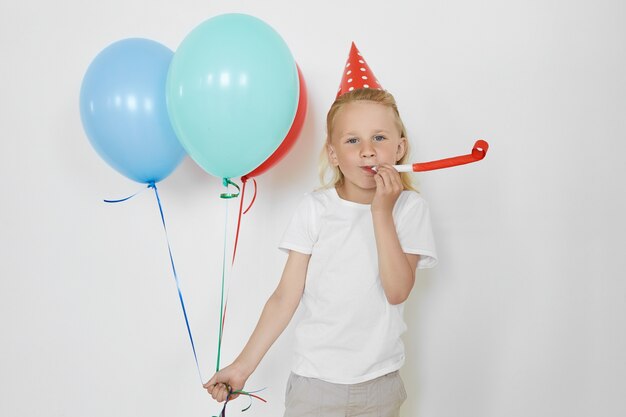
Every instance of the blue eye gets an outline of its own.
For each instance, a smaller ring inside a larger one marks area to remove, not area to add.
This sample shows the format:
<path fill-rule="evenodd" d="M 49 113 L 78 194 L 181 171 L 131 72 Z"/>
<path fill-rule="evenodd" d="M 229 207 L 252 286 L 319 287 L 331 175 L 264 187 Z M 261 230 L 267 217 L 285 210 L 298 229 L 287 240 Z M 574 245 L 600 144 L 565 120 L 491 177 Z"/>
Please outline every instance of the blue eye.
<path fill-rule="evenodd" d="M 356 138 L 350 138 L 345 142 L 347 143 L 354 144 L 358 142 L 358 139 Z"/>
<path fill-rule="evenodd" d="M 379 142 L 385 140 L 385 137 L 381 135 L 377 135 L 373 137 L 374 141 Z"/>

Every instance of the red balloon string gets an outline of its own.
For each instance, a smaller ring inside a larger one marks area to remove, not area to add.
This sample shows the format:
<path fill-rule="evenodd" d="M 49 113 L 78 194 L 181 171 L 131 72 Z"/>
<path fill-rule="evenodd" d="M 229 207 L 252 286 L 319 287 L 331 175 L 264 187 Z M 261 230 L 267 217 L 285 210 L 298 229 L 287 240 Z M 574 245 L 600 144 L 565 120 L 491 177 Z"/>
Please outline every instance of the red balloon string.
<path fill-rule="evenodd" d="M 239 209 L 235 238 L 232 257 L 231 266 L 234 265 L 238 243 L 239 234 L 240 230 L 242 214 L 246 214 L 250 209 L 255 201 L 257 194 L 257 185 L 256 180 L 252 178 L 254 185 L 254 194 L 252 199 L 249 205 L 245 211 L 243 211 L 243 206 L 245 194 L 246 186 L 247 182 L 249 178 L 245 176 L 241 178 L 243 184 L 241 189 Z M 228 303 L 228 296 L 227 298 L 224 307 L 221 325 L 221 330 L 223 335 L 224 329 L 227 309 Z"/>
<path fill-rule="evenodd" d="M 236 231 L 232 257 L 231 264 L 232 265 L 234 264 L 236 253 L 238 243 L 238 239 L 240 230 L 241 220 L 242 213 L 246 187 L 247 182 L 242 177 L 243 183 L 241 192 L 240 197 L 239 211 L 238 215 Z"/>
<path fill-rule="evenodd" d="M 484 158 L 489 147 L 488 143 L 483 140 L 476 141 L 472 150 L 471 154 L 454 157 L 428 162 L 411 164 L 413 172 L 417 172 L 433 170 L 451 167 L 470 163 L 478 161 Z"/>
<path fill-rule="evenodd" d="M 254 194 L 252 199 L 248 207 L 243 213 L 245 215 L 250 209 L 254 203 L 256 199 L 257 193 L 257 183 L 255 179 L 253 178 L 252 178 L 254 185 Z M 245 178 L 244 176 L 242 179 L 242 181 L 244 177 Z"/>
<path fill-rule="evenodd" d="M 238 242 L 239 232 L 240 232 L 241 220 L 242 214 L 246 214 L 250 209 L 254 203 L 257 195 L 257 186 L 256 179 L 252 178 L 254 185 L 254 194 L 252 200 L 244 212 L 243 207 L 246 186 L 249 178 L 246 176 L 241 177 L 243 186 L 242 187 L 240 197 L 240 201 L 236 232 L 232 260 L 232 264 L 234 264 Z"/>
<path fill-rule="evenodd" d="M 257 399 L 265 403 L 268 403 L 266 402 L 268 401 L 263 398 L 254 394 L 248 394 L 249 396 Z"/>
<path fill-rule="evenodd" d="M 242 214 L 246 214 L 252 206 L 256 198 L 257 192 L 257 185 L 256 180 L 252 178 L 254 185 L 254 194 L 250 203 L 245 211 L 243 209 L 243 201 L 244 203 L 246 185 L 249 178 L 245 176 L 241 177 L 243 186 L 241 187 L 239 210 L 235 238 L 231 263 L 231 266 L 234 265 L 238 243 Z M 226 317 L 228 302 L 228 294 L 227 294 L 223 310 L 221 324 L 221 337 L 223 338 Z M 265 399 L 252 393 L 243 391 L 236 391 L 251 398 L 255 398 L 263 402 L 267 402 Z M 225 417 L 226 406 L 229 400 L 227 399 L 219 416 Z M 245 411 L 250 408 L 251 404 L 249 406 L 241 411 Z M 221 339 L 220 341 L 220 348 L 221 346 Z"/>

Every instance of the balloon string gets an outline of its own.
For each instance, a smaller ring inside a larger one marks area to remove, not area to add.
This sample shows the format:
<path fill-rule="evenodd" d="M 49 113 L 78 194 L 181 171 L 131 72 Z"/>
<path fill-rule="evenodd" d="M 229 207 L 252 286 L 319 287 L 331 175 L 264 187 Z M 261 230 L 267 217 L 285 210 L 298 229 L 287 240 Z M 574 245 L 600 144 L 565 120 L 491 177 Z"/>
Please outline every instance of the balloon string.
<path fill-rule="evenodd" d="M 243 204 L 245 197 L 246 186 L 248 178 L 242 177 L 243 186 L 240 188 L 234 183 L 228 179 L 224 179 L 223 184 L 225 186 L 232 185 L 237 188 L 240 192 L 235 195 L 223 193 L 219 197 L 227 199 L 234 198 L 239 196 L 240 200 L 236 231 L 231 262 L 231 270 L 234 265 L 238 243 L 242 214 L 245 214 L 252 206 L 256 198 L 257 190 L 256 180 L 253 179 L 255 187 L 253 198 L 247 209 L 243 212 Z M 221 350 L 225 324 L 228 303 L 230 288 L 230 284 L 226 293 L 226 297 L 224 297 L 226 261 L 227 228 L 225 226 L 224 235 L 224 249 L 222 263 L 222 283 L 221 296 L 220 325 L 218 343 L 218 356 L 216 368 L 216 373 L 220 368 Z M 226 407 L 232 395 L 239 394 L 248 396 L 250 401 L 248 405 L 240 411 L 247 411 L 252 405 L 252 397 L 264 402 L 268 401 L 254 394 L 263 390 L 246 392 L 242 390 L 234 391 L 230 390 L 226 401 L 224 404 L 219 416 L 226 417 Z M 228 207 L 226 203 L 225 225 L 228 225 Z"/>
<path fill-rule="evenodd" d="M 237 247 L 241 222 L 242 210 L 244 200 L 247 181 L 243 180 L 243 185 L 241 191 L 241 196 L 239 204 L 239 209 L 235 237 L 233 251 L 231 262 L 231 266 L 234 265 Z"/>
<path fill-rule="evenodd" d="M 150 182 L 145 189 L 141 190 L 130 196 L 122 199 L 114 200 L 103 200 L 107 203 L 117 203 L 126 201 L 134 197 L 147 189 L 151 188 L 154 189 L 155 194 L 161 218 L 166 240 L 172 270 L 184 318 L 193 353 L 200 382 L 202 384 L 203 380 L 199 365 L 197 354 L 190 326 L 182 292 L 180 286 L 180 282 L 176 270 L 165 221 L 161 202 L 155 182 Z"/>
<path fill-rule="evenodd" d="M 143 189 L 127 197 L 120 199 L 113 200 L 107 199 L 102 200 L 107 203 L 117 203 L 126 201 L 142 193 L 146 190 L 150 188 L 152 183 L 149 183 L 146 188 Z"/>
<path fill-rule="evenodd" d="M 224 204 L 224 230 L 223 245 L 222 268 L 221 286 L 220 307 L 219 332 L 218 339 L 218 343 L 216 367 L 216 372 L 220 371 L 221 351 L 223 332 L 223 325 L 225 313 L 225 304 L 224 291 L 225 285 L 226 263 L 227 230 L 228 220 L 228 200 L 234 196 L 224 197 L 225 194 L 221 194 L 220 197 L 225 199 Z M 229 179 L 227 183 L 225 178 L 224 185 L 227 186 L 231 183 Z M 240 188 L 235 185 L 238 189 Z"/>
<path fill-rule="evenodd" d="M 223 178 L 223 185 L 227 188 L 229 184 L 233 186 L 237 189 L 237 193 L 224 193 L 220 194 L 220 198 L 225 199 L 229 199 L 238 197 L 240 193 L 240 188 L 237 184 L 233 182 L 228 178 Z"/>
<path fill-rule="evenodd" d="M 256 391 L 252 391 L 248 392 L 241 390 L 233 391 L 229 387 L 229 393 L 221 411 L 218 417 L 226 417 L 226 407 L 232 396 L 237 394 L 244 395 L 249 397 L 249 404 L 240 411 L 244 412 L 251 408 L 252 402 L 252 398 L 257 399 L 267 404 L 267 401 L 261 397 L 254 394 L 264 390 L 265 388 Z M 212 417 L 217 417 L 216 415 Z"/>
<path fill-rule="evenodd" d="M 226 312 L 227 300 L 225 302 L 224 293 L 225 281 L 226 259 L 227 232 L 228 216 L 228 205 L 225 201 L 225 222 L 223 245 L 222 276 L 220 310 L 220 317 L 218 341 L 218 347 L 216 368 L 216 372 L 220 370 L 221 352 L 221 348 L 224 329 L 224 324 Z M 223 186 L 227 187 L 231 185 L 237 189 L 237 193 L 221 193 L 219 197 L 226 200 L 238 197 L 241 190 L 239 186 L 228 178 L 223 178 Z"/>
<path fill-rule="evenodd" d="M 235 258 L 238 245 L 238 241 L 241 223 L 242 213 L 243 204 L 245 197 L 245 191 L 248 178 L 244 176 L 242 178 L 243 186 L 241 187 L 239 208 L 233 252 L 231 263 L 231 267 L 234 266 Z M 224 303 L 223 311 L 221 319 L 221 327 L 220 331 L 223 337 L 226 316 L 229 296 L 230 287 L 229 285 Z M 257 184 L 255 179 L 253 179 L 254 186 L 254 193 L 253 198 L 247 209 L 243 213 L 245 215 L 252 206 L 256 198 L 257 192 Z M 232 184 L 239 189 L 236 184 L 229 182 L 227 183 Z"/>
<path fill-rule="evenodd" d="M 242 214 L 246 214 L 252 206 L 256 198 L 257 191 L 257 187 L 256 180 L 253 179 L 254 185 L 254 194 L 251 202 L 248 207 L 245 211 L 242 210 L 245 197 L 245 191 L 247 183 L 248 177 L 241 177 L 243 185 L 241 190 L 241 194 L 237 224 L 234 247 L 233 249 L 232 264 L 234 265 L 239 236 Z"/>
<path fill-rule="evenodd" d="M 233 198 L 240 196 L 240 200 L 236 231 L 231 262 L 231 269 L 234 264 L 237 248 L 242 215 L 242 211 L 247 181 L 247 177 L 242 177 L 243 184 L 242 189 L 235 183 L 228 179 L 224 179 L 223 183 L 224 186 L 233 185 L 241 192 L 234 195 L 229 193 L 227 197 L 225 197 L 226 193 L 221 193 L 220 198 Z M 225 322 L 229 297 L 230 285 L 226 292 L 226 296 L 223 300 L 223 306 L 221 310 L 220 325 L 220 337 L 223 338 Z M 253 179 L 255 186 L 255 194 L 252 202 L 246 211 L 249 210 L 256 197 L 256 181 Z M 226 231 L 225 229 L 224 246 L 226 248 Z M 221 338 L 220 340 L 220 346 L 218 350 L 218 356 L 221 349 Z M 225 268 L 225 260 L 223 260 L 223 271 Z M 218 361 L 218 371 L 219 369 L 219 359 Z"/>
<path fill-rule="evenodd" d="M 471 154 L 454 157 L 428 162 L 412 164 L 412 172 L 419 172 L 440 169 L 476 162 L 483 159 L 485 156 L 489 147 L 488 143 L 483 140 L 477 140 L 474 145 Z"/>
<path fill-rule="evenodd" d="M 155 193 L 166 239 L 171 266 L 176 285 L 177 290 L 188 334 L 192 348 L 195 361 L 201 385 L 203 384 L 203 380 L 199 365 L 197 354 L 190 326 L 182 292 L 180 286 L 180 282 L 176 270 L 166 226 L 162 206 L 155 182 L 151 182 L 148 187 L 153 188 Z"/>
<path fill-rule="evenodd" d="M 253 178 L 252 178 L 254 185 L 254 194 L 252 199 L 248 207 L 243 213 L 244 214 L 248 214 L 246 213 L 250 210 L 256 199 L 257 193 L 257 183 L 255 179 Z M 244 181 L 244 185 L 247 178 L 247 177 L 242 177 L 242 180 Z"/>
<path fill-rule="evenodd" d="M 242 209 L 242 205 L 244 200 L 246 184 L 246 181 L 243 181 L 243 186 L 241 189 L 241 197 L 240 201 L 238 218 L 235 238 L 231 263 L 231 269 L 234 264 L 235 258 L 238 242 L 239 233 L 241 221 Z M 226 296 L 223 307 L 223 311 L 220 322 L 220 334 L 222 334 L 223 336 L 229 297 L 230 285 L 226 293 Z"/>

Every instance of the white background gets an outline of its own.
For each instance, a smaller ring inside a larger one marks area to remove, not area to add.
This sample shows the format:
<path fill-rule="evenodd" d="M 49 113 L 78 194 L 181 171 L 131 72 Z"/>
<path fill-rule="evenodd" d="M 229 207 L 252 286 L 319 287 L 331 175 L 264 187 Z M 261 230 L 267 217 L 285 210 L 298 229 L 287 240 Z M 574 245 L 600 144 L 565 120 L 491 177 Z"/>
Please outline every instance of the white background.
<path fill-rule="evenodd" d="M 107 205 L 101 199 L 128 196 L 142 187 L 112 170 L 91 148 L 79 120 L 78 99 L 81 80 L 91 60 L 111 42 L 130 37 L 152 38 L 174 50 L 188 33 L 204 20 L 221 13 L 242 12 L 262 18 L 285 38 L 304 74 L 311 97 L 303 134 L 286 159 L 260 178 L 257 202 L 243 221 L 237 263 L 233 272 L 222 362 L 228 364 L 242 348 L 279 276 L 286 256 L 275 247 L 300 196 L 317 186 L 317 156 L 324 139 L 324 117 L 335 95 L 351 40 L 355 41 L 381 83 L 396 96 L 412 142 L 415 162 L 467 153 L 477 138 L 487 139 L 492 148 L 481 163 L 417 176 L 423 194 L 431 206 L 440 259 L 438 268 L 420 273 L 406 310 L 408 361 L 402 372 L 409 394 L 403 417 L 616 417 L 626 415 L 626 297 L 624 241 L 626 124 L 626 6 L 622 0 L 416 1 L 175 1 L 151 0 L 65 1 L 3 0 L 0 6 L 0 176 L 2 180 L 0 250 L 0 415 L 7 416 L 129 417 L 134 416 L 210 416 L 221 409 L 201 389 L 178 300 L 156 203 L 150 190 L 123 204 Z M 203 378 L 208 379 L 216 365 L 219 288 L 225 224 L 231 242 L 236 201 L 226 222 L 221 183 L 187 159 L 171 176 L 159 184 L 173 250 L 197 344 Z M 263 388 L 269 404 L 254 403 L 247 416 L 280 416 L 290 356 L 291 328 L 287 329 L 249 381 L 248 388 Z M 231 404 L 227 415 L 239 415 L 245 399 Z"/>

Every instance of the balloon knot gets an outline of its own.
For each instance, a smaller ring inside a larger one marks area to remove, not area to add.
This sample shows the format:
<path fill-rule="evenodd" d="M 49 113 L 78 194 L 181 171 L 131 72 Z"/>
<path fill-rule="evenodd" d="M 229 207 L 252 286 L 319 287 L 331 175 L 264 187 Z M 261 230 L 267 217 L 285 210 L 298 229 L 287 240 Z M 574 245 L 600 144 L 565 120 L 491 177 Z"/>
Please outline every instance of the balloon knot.
<path fill-rule="evenodd" d="M 235 198 L 239 196 L 240 192 L 240 187 L 235 183 L 228 178 L 223 178 L 223 184 L 226 188 L 230 185 L 234 186 L 237 190 L 237 192 L 235 193 L 224 193 L 220 194 L 220 198 L 226 199 Z"/>

